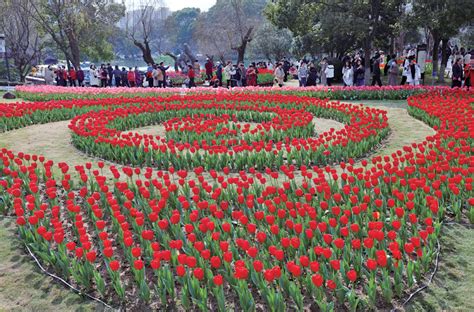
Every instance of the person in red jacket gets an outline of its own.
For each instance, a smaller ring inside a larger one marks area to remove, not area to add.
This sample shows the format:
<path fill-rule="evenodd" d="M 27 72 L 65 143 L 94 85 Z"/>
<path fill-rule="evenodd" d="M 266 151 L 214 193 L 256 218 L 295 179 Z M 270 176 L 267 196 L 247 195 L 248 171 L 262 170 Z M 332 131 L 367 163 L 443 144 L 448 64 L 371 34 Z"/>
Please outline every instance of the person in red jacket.
<path fill-rule="evenodd" d="M 465 85 L 468 91 L 473 84 L 474 82 L 474 58 L 470 60 L 470 63 L 465 64 L 464 73 L 465 81 Z"/>
<path fill-rule="evenodd" d="M 206 80 L 210 81 L 212 80 L 214 64 L 213 64 L 212 60 L 211 60 L 208 58 L 205 64 L 206 76 Z"/>
<path fill-rule="evenodd" d="M 76 87 L 76 85 L 77 75 L 75 70 L 74 67 L 71 67 L 69 70 L 68 77 L 69 75 L 69 81 L 71 88 L 72 86 Z"/>
<path fill-rule="evenodd" d="M 136 83 L 136 78 L 135 73 L 132 68 L 133 67 L 130 67 L 128 73 L 127 72 L 127 77 L 129 84 L 130 87 L 135 87 Z"/>
<path fill-rule="evenodd" d="M 188 65 L 188 73 L 189 85 L 188 83 L 189 88 L 196 87 L 194 80 L 195 78 L 195 73 L 192 65 Z"/>

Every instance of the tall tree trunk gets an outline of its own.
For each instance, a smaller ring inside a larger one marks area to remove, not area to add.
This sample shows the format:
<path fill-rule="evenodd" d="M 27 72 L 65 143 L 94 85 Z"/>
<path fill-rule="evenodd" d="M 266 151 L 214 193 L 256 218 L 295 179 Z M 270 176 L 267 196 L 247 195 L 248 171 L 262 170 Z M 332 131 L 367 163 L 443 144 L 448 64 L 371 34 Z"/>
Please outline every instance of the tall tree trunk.
<path fill-rule="evenodd" d="M 70 58 L 69 60 L 77 70 L 80 66 L 80 52 L 79 43 L 76 37 L 75 33 L 71 27 L 70 29 L 66 30 L 66 34 L 69 44 L 70 54 Z M 67 67 L 70 68 L 70 65 L 68 61 L 67 63 Z"/>
<path fill-rule="evenodd" d="M 251 41 L 251 36 L 253 31 L 253 27 L 250 27 L 244 37 L 243 36 L 239 46 L 237 47 L 232 48 L 232 49 L 237 51 L 238 55 L 238 59 L 237 62 L 240 63 L 244 61 L 245 54 L 248 43 Z"/>
<path fill-rule="evenodd" d="M 195 63 L 194 62 L 197 58 L 192 51 L 190 47 L 186 42 L 183 46 L 184 46 L 184 52 L 186 56 L 190 59 L 191 64 Z"/>
<path fill-rule="evenodd" d="M 450 39 L 442 39 L 442 45 L 441 47 L 442 51 L 442 55 L 440 71 L 438 75 L 438 81 L 439 83 L 443 83 L 445 82 L 444 75 L 447 64 L 448 58 L 447 52 L 448 44 L 448 40 Z"/>
<path fill-rule="evenodd" d="M 167 55 L 171 57 L 174 61 L 174 66 L 175 72 L 179 72 L 178 57 L 172 53 L 170 52 L 165 52 L 164 55 Z"/>
<path fill-rule="evenodd" d="M 152 56 L 151 50 L 149 44 L 147 40 L 145 40 L 143 44 L 142 42 L 135 40 L 133 40 L 134 45 L 138 47 L 142 52 L 142 57 L 145 63 L 148 64 L 155 64 L 155 62 Z"/>
<path fill-rule="evenodd" d="M 439 56 L 438 58 L 439 52 L 439 40 L 440 42 L 438 35 L 433 34 L 433 50 L 432 63 L 433 69 L 432 76 L 435 77 L 438 75 L 439 69 Z"/>

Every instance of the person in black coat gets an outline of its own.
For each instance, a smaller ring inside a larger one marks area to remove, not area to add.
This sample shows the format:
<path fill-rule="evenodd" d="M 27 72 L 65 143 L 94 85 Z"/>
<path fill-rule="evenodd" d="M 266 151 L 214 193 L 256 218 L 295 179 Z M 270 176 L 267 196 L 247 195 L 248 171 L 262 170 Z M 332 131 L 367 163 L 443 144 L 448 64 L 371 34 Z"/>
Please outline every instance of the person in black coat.
<path fill-rule="evenodd" d="M 380 60 L 380 54 L 377 53 L 374 58 L 374 59 L 372 67 L 372 72 L 373 78 L 372 76 L 372 81 L 371 85 L 374 86 L 375 86 L 376 82 L 379 87 L 383 86 L 382 85 L 381 79 Z"/>
<path fill-rule="evenodd" d="M 460 57 L 456 59 L 455 63 L 452 68 L 452 88 L 458 87 L 459 88 L 463 87 L 462 86 L 463 73 L 463 69 L 461 63 L 461 59 Z"/>
<path fill-rule="evenodd" d="M 309 67 L 308 77 L 306 82 L 306 86 L 316 86 L 317 82 L 317 70 L 315 66 L 313 65 Z"/>

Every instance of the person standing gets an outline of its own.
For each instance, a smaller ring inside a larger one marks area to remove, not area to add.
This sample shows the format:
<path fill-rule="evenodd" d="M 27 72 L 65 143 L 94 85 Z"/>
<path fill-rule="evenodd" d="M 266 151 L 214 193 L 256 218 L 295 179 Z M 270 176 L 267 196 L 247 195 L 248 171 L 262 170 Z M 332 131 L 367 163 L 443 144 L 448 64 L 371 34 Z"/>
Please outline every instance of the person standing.
<path fill-rule="evenodd" d="M 154 80 L 153 73 L 154 69 L 157 67 L 150 63 L 148 63 L 148 65 L 147 70 L 145 76 L 146 74 L 146 78 L 148 85 L 149 88 L 157 86 L 157 84 L 154 84 Z"/>
<path fill-rule="evenodd" d="M 141 73 L 138 68 L 139 67 L 135 67 L 135 71 L 134 69 L 135 75 L 135 83 L 136 87 L 142 87 L 143 83 L 143 79 Z"/>
<path fill-rule="evenodd" d="M 399 68 L 396 60 L 396 56 L 397 55 L 393 54 L 387 65 L 388 67 L 388 83 L 390 86 L 394 86 L 397 85 L 398 81 Z"/>
<path fill-rule="evenodd" d="M 45 72 L 44 76 L 46 85 L 53 85 L 54 77 L 54 72 L 51 66 L 52 65 L 48 65 L 46 69 L 45 68 Z"/>
<path fill-rule="evenodd" d="M 416 86 L 419 85 L 421 77 L 421 71 L 420 67 L 416 62 L 414 58 L 412 58 L 409 67 L 407 79 L 407 83 L 412 86 Z"/>
<path fill-rule="evenodd" d="M 363 65 L 362 66 L 362 61 L 363 60 L 359 59 L 356 61 L 355 74 L 354 72 L 355 85 L 358 86 L 364 86 L 365 84 L 365 69 Z"/>
<path fill-rule="evenodd" d="M 152 85 L 150 86 L 157 87 L 161 87 L 161 82 L 163 79 L 163 72 L 155 65 L 152 72 L 152 78 L 153 76 Z"/>
<path fill-rule="evenodd" d="M 113 74 L 115 82 L 115 86 L 118 87 L 120 87 L 122 85 L 121 76 L 121 71 L 118 66 L 119 65 L 116 65 L 114 71 L 113 69 Z"/>
<path fill-rule="evenodd" d="M 247 78 L 245 65 L 242 63 L 240 63 L 239 67 L 237 70 L 239 73 L 239 77 L 240 75 L 238 82 L 238 86 L 241 87 L 246 87 L 247 85 Z"/>
<path fill-rule="evenodd" d="M 80 87 L 84 87 L 84 81 L 85 77 L 84 72 L 81 67 L 79 67 L 76 72 L 76 74 L 79 88 Z"/>
<path fill-rule="evenodd" d="M 346 59 L 346 61 L 342 71 L 344 86 L 353 86 L 354 80 L 354 73 L 353 68 L 351 65 L 350 59 Z"/>
<path fill-rule="evenodd" d="M 122 67 L 121 74 L 121 82 L 123 87 L 130 87 L 128 80 L 128 72 L 125 67 Z"/>
<path fill-rule="evenodd" d="M 114 70 L 110 63 L 108 63 L 107 66 L 108 82 L 108 86 L 111 87 L 113 86 L 113 72 Z"/>
<path fill-rule="evenodd" d="M 100 73 L 100 86 L 104 88 L 107 87 L 108 78 L 108 74 L 107 70 L 105 66 L 105 64 L 102 64 L 100 68 L 99 75 Z"/>
<path fill-rule="evenodd" d="M 328 85 L 327 84 L 326 70 L 327 66 L 327 58 L 325 57 L 320 63 L 321 71 L 320 76 L 321 80 L 321 84 L 324 86 Z"/>
<path fill-rule="evenodd" d="M 318 73 L 316 68 L 312 62 L 309 66 L 309 70 L 308 75 L 305 86 L 316 86 L 317 84 L 317 80 L 318 76 L 317 75 Z"/>
<path fill-rule="evenodd" d="M 463 69 L 461 63 L 461 57 L 459 57 L 455 59 L 455 62 L 452 68 L 452 88 L 456 88 L 454 87 L 460 88 L 462 87 L 463 71 Z"/>
<path fill-rule="evenodd" d="M 233 67 L 231 61 L 228 61 L 223 71 L 223 78 L 226 82 L 226 87 L 229 88 L 231 87 L 231 78 L 233 70 Z"/>
<path fill-rule="evenodd" d="M 471 58 L 469 63 L 466 64 L 464 74 L 465 72 L 465 85 L 468 91 L 470 88 L 474 82 L 474 59 Z M 470 54 L 474 54 L 472 50 Z"/>
<path fill-rule="evenodd" d="M 134 72 L 132 67 L 129 67 L 129 71 L 127 73 L 127 78 L 129 86 L 130 87 L 135 87 L 135 82 L 136 84 L 135 77 L 135 72 Z"/>
<path fill-rule="evenodd" d="M 69 70 L 68 76 L 70 85 L 72 88 L 72 86 L 76 87 L 77 74 L 76 71 L 72 65 Z"/>
<path fill-rule="evenodd" d="M 255 66 L 252 63 L 248 68 L 246 72 L 248 86 L 253 86 L 253 87 L 257 86 L 257 74 Z"/>
<path fill-rule="evenodd" d="M 380 61 L 381 57 L 379 53 L 376 53 L 374 59 L 373 58 L 372 71 L 372 81 L 371 85 L 374 86 L 375 86 L 376 83 L 380 88 L 382 85 L 381 78 Z"/>
<path fill-rule="evenodd" d="M 193 67 L 195 76 L 198 75 L 200 75 L 200 65 L 197 59 L 194 62 Z"/>
<path fill-rule="evenodd" d="M 300 65 L 297 72 L 298 76 L 299 83 L 299 87 L 306 87 L 308 75 L 308 68 L 306 62 L 303 60 L 301 60 Z"/>
<path fill-rule="evenodd" d="M 66 66 L 62 66 L 62 70 L 63 82 L 63 86 L 67 87 L 65 86 L 67 86 L 68 77 L 68 73 L 65 67 Z"/>
<path fill-rule="evenodd" d="M 403 62 L 402 67 L 402 76 L 401 85 L 403 85 L 406 83 L 409 72 L 410 58 L 407 56 L 406 56 Z"/>
<path fill-rule="evenodd" d="M 164 66 L 164 62 L 160 62 L 158 69 L 162 72 L 162 75 L 158 78 L 161 78 L 158 85 L 159 87 L 166 88 L 166 84 L 167 78 L 166 72 L 169 68 L 171 66 Z"/>
<path fill-rule="evenodd" d="M 188 76 L 189 82 L 188 86 L 189 88 L 196 87 L 195 82 L 195 72 L 193 66 L 189 65 L 188 66 Z"/>
<path fill-rule="evenodd" d="M 274 73 L 275 82 L 277 83 L 279 87 L 283 87 L 284 81 L 285 73 L 282 67 L 282 65 L 281 63 L 277 63 Z"/>
<path fill-rule="evenodd" d="M 89 78 L 90 76 L 90 86 L 93 87 L 98 87 L 99 85 L 99 77 L 97 69 L 95 66 L 96 65 L 92 65 L 94 64 L 90 65 Z"/>
<path fill-rule="evenodd" d="M 213 72 L 214 65 L 211 59 L 207 58 L 205 65 L 206 76 L 206 80 L 210 82 L 212 80 Z"/>
<path fill-rule="evenodd" d="M 222 62 L 217 62 L 216 73 L 216 77 L 218 81 L 218 86 L 222 87 L 223 75 L 223 67 L 221 63 Z"/>
<path fill-rule="evenodd" d="M 284 78 L 284 82 L 287 82 L 288 80 L 288 76 L 291 65 L 289 61 L 288 61 L 286 57 L 284 57 L 282 63 L 283 64 L 282 67 L 284 71 L 285 75 Z"/>
<path fill-rule="evenodd" d="M 334 77 L 334 65 L 332 63 L 328 62 L 326 68 L 325 72 L 326 76 L 326 80 L 327 86 L 332 86 L 332 84 Z"/>

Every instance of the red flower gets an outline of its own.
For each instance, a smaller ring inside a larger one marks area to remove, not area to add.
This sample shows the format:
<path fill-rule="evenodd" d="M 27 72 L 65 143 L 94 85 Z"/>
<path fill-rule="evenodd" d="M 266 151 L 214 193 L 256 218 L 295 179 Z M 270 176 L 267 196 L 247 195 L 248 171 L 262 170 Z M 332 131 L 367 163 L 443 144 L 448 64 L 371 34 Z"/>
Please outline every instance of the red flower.
<path fill-rule="evenodd" d="M 215 277 L 214 275 L 213 281 L 214 285 L 219 286 L 221 286 L 223 283 L 223 279 L 222 275 L 216 275 Z"/>
<path fill-rule="evenodd" d="M 134 263 L 134 268 L 137 270 L 142 270 L 144 266 L 144 264 L 142 260 L 135 260 Z"/>
<path fill-rule="evenodd" d="M 150 264 L 152 268 L 152 269 L 157 270 L 160 268 L 160 260 L 156 259 L 155 259 L 153 260 L 152 260 Z"/>
<path fill-rule="evenodd" d="M 372 271 L 376 270 L 377 266 L 377 261 L 373 259 L 368 259 L 366 262 L 366 267 L 367 265 L 368 269 Z"/>
<path fill-rule="evenodd" d="M 112 271 L 117 271 L 120 267 L 120 263 L 116 260 L 114 260 L 110 262 L 109 265 Z"/>
<path fill-rule="evenodd" d="M 96 258 L 96 256 L 97 256 L 95 251 L 90 251 L 86 253 L 86 259 L 90 262 L 94 262 Z"/>
<path fill-rule="evenodd" d="M 234 277 L 238 279 L 244 280 L 248 278 L 248 276 L 249 272 L 247 268 L 242 266 L 238 266 L 240 267 L 235 267 Z"/>
<path fill-rule="evenodd" d="M 312 283 L 317 287 L 321 287 L 323 285 L 324 281 L 323 277 L 322 276 L 318 274 L 314 274 L 312 277 Z"/>
<path fill-rule="evenodd" d="M 195 268 L 193 272 L 193 274 L 198 280 L 202 280 L 204 277 L 204 270 L 201 268 Z"/>
<path fill-rule="evenodd" d="M 186 274 L 186 270 L 185 267 L 180 265 L 181 266 L 177 266 L 176 269 L 177 275 L 180 277 L 184 276 Z"/>
<path fill-rule="evenodd" d="M 357 272 L 354 270 L 349 270 L 346 274 L 347 278 L 352 282 L 356 282 L 355 281 L 357 278 Z"/>
<path fill-rule="evenodd" d="M 263 270 L 263 266 L 264 267 L 262 262 L 258 260 L 256 260 L 253 262 L 253 266 L 256 272 L 260 272 Z"/>
<path fill-rule="evenodd" d="M 215 256 L 213 256 L 210 260 L 210 261 L 212 268 L 219 268 L 221 264 L 221 261 L 219 257 Z"/>
<path fill-rule="evenodd" d="M 336 283 L 332 280 L 327 280 L 326 283 L 327 288 L 331 290 L 333 290 L 337 287 Z"/>

